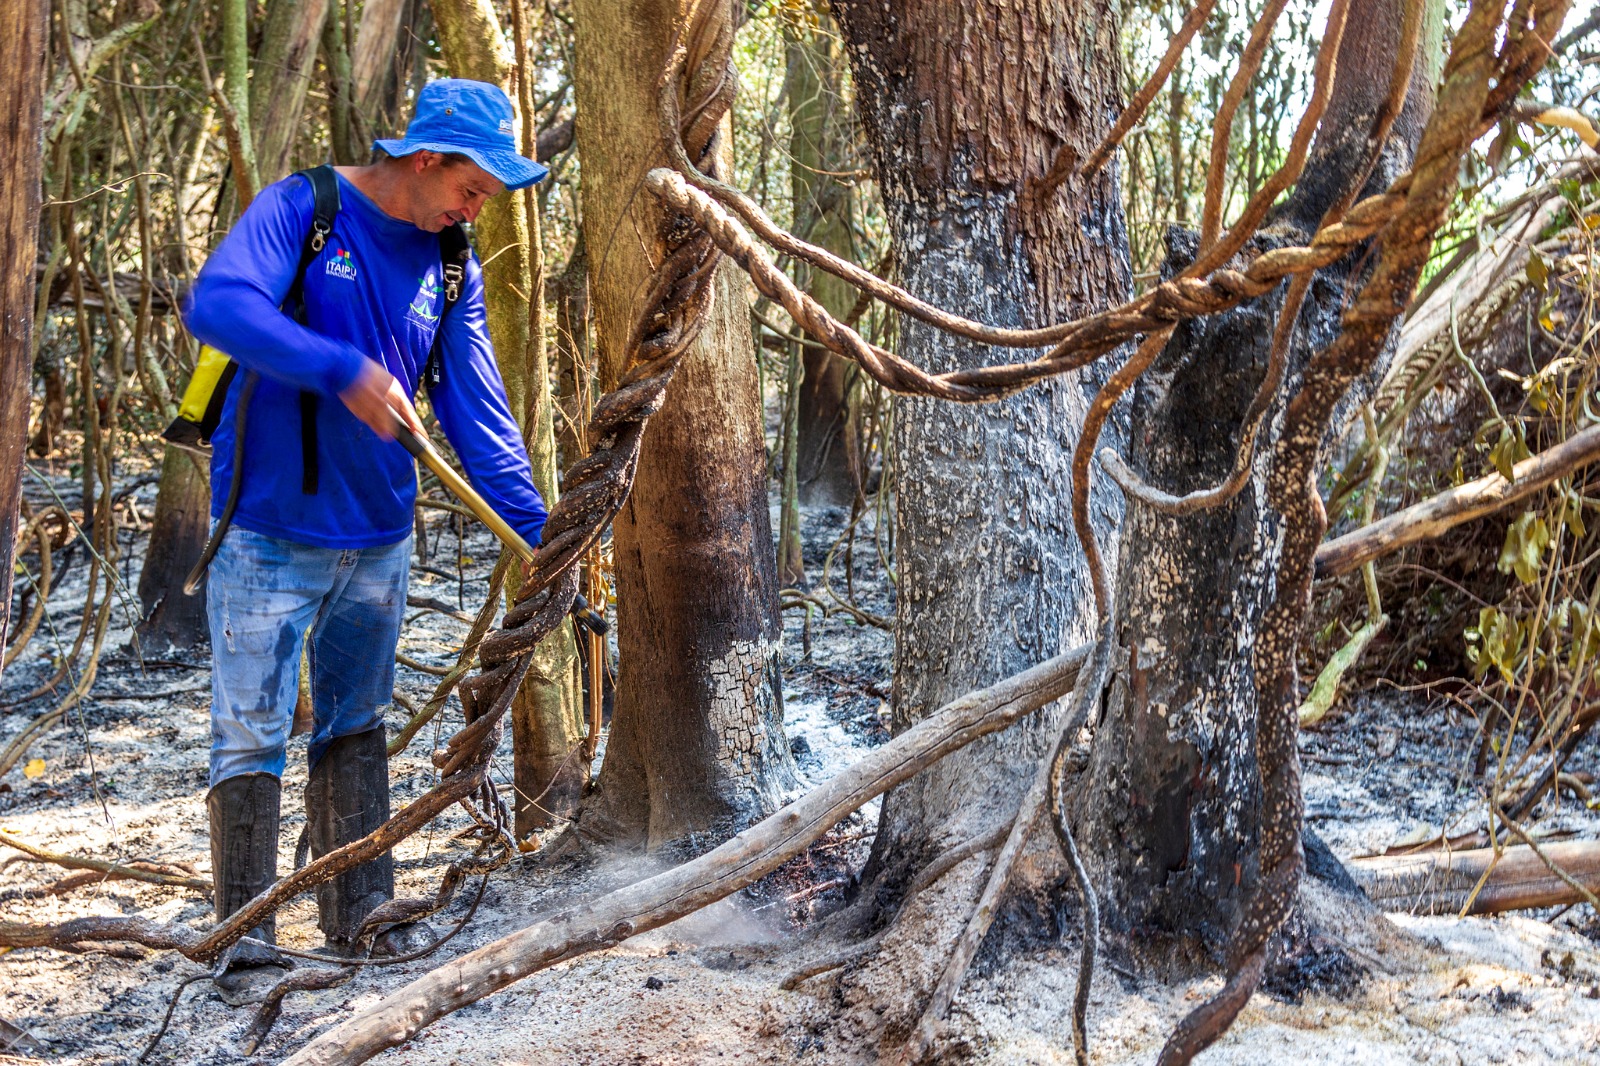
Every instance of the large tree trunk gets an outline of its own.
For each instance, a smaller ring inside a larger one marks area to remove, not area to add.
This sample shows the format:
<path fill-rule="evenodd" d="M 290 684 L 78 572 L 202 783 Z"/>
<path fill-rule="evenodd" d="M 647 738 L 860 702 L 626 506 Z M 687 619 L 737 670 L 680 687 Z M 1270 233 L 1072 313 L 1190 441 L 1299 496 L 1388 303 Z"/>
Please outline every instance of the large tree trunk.
<path fill-rule="evenodd" d="M 41 130 L 47 7 L 43 0 L 14 0 L 0 9 L 0 69 L 8 72 L 0 82 L 0 160 L 4 161 L 7 179 L 0 183 L 0 309 L 0 429 L 0 647 L 4 647 L 9 631 L 13 565 L 27 433 L 31 373 L 36 244 L 41 190 Z"/>
<path fill-rule="evenodd" d="M 536 215 L 528 214 L 528 197 L 520 191 L 491 199 L 475 224 L 480 257 L 485 261 L 486 300 L 491 335 L 512 408 L 527 437 L 535 484 L 551 507 L 557 499 L 551 396 L 543 326 L 543 267 Z M 519 837 L 572 812 L 589 775 L 589 763 L 583 756 L 577 652 L 570 624 L 565 622 L 540 645 L 512 709 L 516 830 Z M 511 90 L 512 62 L 491 0 L 434 0 L 433 8 L 446 61 L 452 75 L 490 82 Z M 518 105 L 520 124 L 533 121 Z"/>
<path fill-rule="evenodd" d="M 269 6 L 256 56 L 250 91 L 250 108 L 254 129 L 258 173 L 264 182 L 274 182 L 290 171 L 292 151 L 303 128 L 301 121 L 320 36 L 329 11 L 329 0 L 277 0 Z"/>
<path fill-rule="evenodd" d="M 767 505 L 760 397 L 741 277 L 725 263 L 704 325 L 667 392 L 664 407 L 648 424 L 631 497 L 614 523 L 620 667 L 612 732 L 596 791 L 586 803 L 578 825 L 584 837 L 652 847 L 675 842 L 701 846 L 743 827 L 775 806 L 782 790 L 793 783 L 792 761 L 782 731 L 775 565 Z M 646 169 L 665 163 L 658 125 L 657 84 L 674 28 L 688 5 L 680 0 L 579 0 L 574 4 L 578 139 L 585 184 L 584 233 L 591 265 L 591 294 L 602 378 L 609 389 L 621 378 L 624 347 L 660 245 L 661 212 L 638 188 Z"/>
<path fill-rule="evenodd" d="M 1113 168 L 1086 182 L 1072 177 L 1051 195 L 1034 194 L 1060 146 L 1085 159 L 1102 138 L 1119 103 L 1116 7 L 1101 0 L 987 0 L 973 5 L 836 0 L 833 7 L 849 43 L 858 98 L 908 289 L 940 307 L 994 324 L 1031 327 L 1096 310 L 1127 296 L 1129 278 L 1123 217 Z M 927 400 L 896 401 L 898 602 L 893 727 L 900 732 L 949 699 L 1007 676 L 1089 638 L 1095 622 L 1087 566 L 1072 529 L 1070 505 L 1070 454 L 1102 370 L 1054 379 L 994 405 L 966 406 Z M 1057 729 L 1058 707 L 943 761 L 887 796 L 867 875 L 885 903 L 935 854 L 1010 821 Z M 851 979 L 860 997 L 887 1009 L 890 1038 L 919 1006 L 977 892 L 982 860 L 966 863 L 912 902 L 919 919 L 903 921 L 876 960 Z M 941 371 L 1016 358 L 948 336 L 906 318 L 900 352 L 917 365 Z M 1112 496 L 1096 496 L 1093 508 L 1103 550 L 1113 551 L 1118 508 Z"/>
<path fill-rule="evenodd" d="M 403 16 L 409 5 L 407 0 L 365 0 L 361 7 L 361 17 L 351 46 L 351 71 L 353 104 L 364 114 L 372 116 L 386 94 L 386 85 L 396 76 L 393 68 Z"/>
<path fill-rule="evenodd" d="M 843 258 L 854 258 L 851 225 L 852 186 L 837 176 L 847 168 L 850 125 L 844 90 L 846 66 L 840 41 L 829 19 L 819 25 L 786 29 L 787 85 L 791 124 L 790 161 L 795 233 Z M 803 374 L 798 400 L 797 480 L 800 500 L 812 505 L 849 506 L 855 499 L 858 481 L 851 465 L 857 449 L 857 421 L 849 399 L 853 365 L 823 348 L 807 346 L 802 355 Z M 855 289 L 827 272 L 802 270 L 796 280 L 834 317 L 843 321 L 857 300 Z"/>
<path fill-rule="evenodd" d="M 1366 261 L 1355 255 L 1318 276 L 1300 311 L 1286 375 L 1260 434 L 1249 483 L 1233 500 L 1212 510 L 1175 518 L 1133 502 L 1123 542 L 1139 549 L 1125 553 L 1118 580 L 1116 674 L 1074 812 L 1108 936 L 1136 960 L 1160 967 L 1193 968 L 1217 963 L 1258 883 L 1262 783 L 1256 759 L 1258 696 L 1254 654 L 1264 612 L 1277 596 L 1282 518 L 1267 504 L 1266 485 L 1288 398 L 1298 387 L 1308 358 L 1338 335 L 1352 271 Z M 1190 321 L 1178 329 L 1136 392 L 1130 462 L 1148 483 L 1179 494 L 1221 483 L 1233 464 L 1245 411 L 1260 385 L 1283 297 L 1281 290 L 1226 313 Z M 1355 181 L 1374 113 L 1387 92 L 1399 42 L 1399 0 L 1354 0 L 1341 50 L 1332 103 L 1300 184 L 1257 249 L 1305 241 L 1326 209 Z M 1425 61 L 1367 189 L 1383 188 L 1406 167 L 1431 103 L 1431 70 Z M 1169 269 L 1180 270 L 1194 257 L 1194 236 L 1176 230 L 1169 238 Z"/>

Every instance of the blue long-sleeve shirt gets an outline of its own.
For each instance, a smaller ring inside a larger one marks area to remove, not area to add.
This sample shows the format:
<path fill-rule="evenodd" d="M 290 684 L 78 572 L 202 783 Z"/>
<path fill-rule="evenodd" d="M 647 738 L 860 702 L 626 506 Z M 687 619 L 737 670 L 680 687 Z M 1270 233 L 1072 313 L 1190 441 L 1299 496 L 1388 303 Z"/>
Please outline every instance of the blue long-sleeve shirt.
<path fill-rule="evenodd" d="M 341 203 L 331 235 L 304 275 L 304 325 L 280 308 L 291 286 L 313 218 L 315 200 L 308 180 L 291 176 L 262 191 L 208 260 L 194 285 L 184 319 L 195 336 L 261 376 L 248 408 L 240 498 L 232 522 L 259 533 L 313 546 L 353 549 L 397 543 L 412 529 L 416 482 L 413 461 L 398 443 L 383 441 L 344 406 L 337 395 L 354 381 L 365 358 L 375 359 L 414 395 L 442 316 L 440 383 L 429 392 L 433 409 L 475 488 L 529 543 L 537 546 L 546 516 L 494 358 L 487 327 L 482 269 L 475 256 L 468 264 L 460 298 L 446 315 L 438 236 L 387 215 L 342 176 L 338 179 Z M 235 411 L 241 389 L 237 379 L 228 396 L 212 443 L 212 516 L 220 516 L 233 474 Z M 300 391 L 316 392 L 318 492 L 302 493 Z"/>

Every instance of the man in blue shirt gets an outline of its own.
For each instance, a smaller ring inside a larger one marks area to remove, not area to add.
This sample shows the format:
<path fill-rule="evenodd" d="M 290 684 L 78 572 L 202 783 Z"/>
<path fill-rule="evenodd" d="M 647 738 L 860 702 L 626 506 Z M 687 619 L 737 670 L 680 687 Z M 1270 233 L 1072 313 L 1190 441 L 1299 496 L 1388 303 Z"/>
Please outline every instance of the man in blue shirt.
<path fill-rule="evenodd" d="M 306 807 L 313 858 L 364 836 L 389 817 L 387 759 L 382 713 L 392 700 L 395 651 L 405 606 L 416 481 L 413 461 L 391 436 L 394 416 L 423 432 L 411 402 L 432 351 L 439 374 L 429 390 L 432 407 L 475 487 L 529 543 L 538 545 L 546 514 L 490 347 L 479 262 L 469 259 L 455 304 L 445 301 L 439 231 L 474 220 L 489 197 L 539 181 L 547 170 L 517 153 L 510 101 L 497 86 L 449 78 L 425 85 L 404 138 L 375 142 L 375 163 L 338 169 L 339 207 L 331 231 L 302 276 L 300 306 L 286 309 L 316 212 L 311 182 L 294 175 L 262 191 L 209 260 L 196 281 L 186 318 L 193 334 L 258 376 L 253 388 L 231 386 L 213 439 L 212 516 L 218 519 L 236 477 L 237 505 L 208 574 L 207 597 L 213 655 L 212 743 L 208 803 L 217 916 L 224 919 L 276 880 L 280 788 L 304 642 L 308 643 L 314 713 Z M 387 854 L 318 888 L 320 924 L 332 950 L 348 950 L 368 912 L 393 896 L 393 859 Z M 248 1003 L 286 962 L 275 951 L 246 944 L 218 985 L 226 1000 Z M 427 930 L 400 928 L 385 934 L 392 949 L 405 950 Z M 275 931 L 269 919 L 252 936 L 271 944 Z M 234 470 L 235 435 L 244 433 L 240 469 Z"/>

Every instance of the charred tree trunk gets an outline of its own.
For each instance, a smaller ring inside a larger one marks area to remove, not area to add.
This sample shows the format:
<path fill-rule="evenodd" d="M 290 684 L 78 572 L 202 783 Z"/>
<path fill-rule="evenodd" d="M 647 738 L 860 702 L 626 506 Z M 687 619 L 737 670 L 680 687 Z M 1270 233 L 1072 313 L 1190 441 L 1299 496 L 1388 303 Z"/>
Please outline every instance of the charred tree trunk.
<path fill-rule="evenodd" d="M 1085 159 L 1104 136 L 1119 104 L 1116 6 L 1099 0 L 988 0 L 974 5 L 836 0 L 833 7 L 849 45 L 858 99 L 908 289 L 943 308 L 999 325 L 1035 326 L 1098 310 L 1128 293 L 1127 243 L 1114 167 L 1085 182 L 1072 175 L 1051 191 L 1041 185 L 1058 154 Z M 969 406 L 917 399 L 896 401 L 898 597 L 893 725 L 902 732 L 940 704 L 1089 640 L 1095 624 L 1089 576 L 1070 518 L 1070 456 L 1090 398 L 1104 370 L 1054 379 L 997 404 Z M 1012 819 L 1059 722 L 1059 707 L 943 761 L 887 796 L 867 875 L 880 901 L 892 904 L 907 881 L 935 855 Z M 981 860 L 967 863 L 912 902 L 924 922 L 900 921 L 904 940 L 852 979 L 872 998 L 916 1012 L 980 886 Z M 941 371 L 1019 358 L 948 336 L 906 319 L 900 353 L 919 365 Z M 1109 493 L 1092 504 L 1103 550 L 1113 549 L 1118 505 Z M 910 1017 L 887 1020 L 891 1033 Z M 944 895 L 957 905 L 926 901 Z"/>
<path fill-rule="evenodd" d="M 0 183 L 0 336 L 0 648 L 6 643 L 9 628 L 15 542 L 17 534 L 33 360 L 32 340 L 36 249 L 41 190 L 41 130 L 47 7 L 43 0 L 18 0 L 0 9 L 0 69 L 10 72 L 0 82 L 0 157 L 6 168 L 6 180 Z"/>
<path fill-rule="evenodd" d="M 519 192 L 496 197 L 487 203 L 475 227 L 481 257 L 485 262 L 485 294 L 491 335 L 512 408 L 527 439 L 535 483 L 551 507 L 557 500 L 551 397 L 543 327 L 543 281 L 537 215 L 528 211 L 529 196 Z M 570 815 L 590 774 L 588 760 L 583 757 L 577 652 L 570 623 L 564 623 L 541 644 L 512 709 L 516 830 L 519 837 L 551 824 L 553 817 Z M 519 94 L 511 83 L 512 63 L 493 5 L 489 0 L 434 0 L 433 8 L 446 61 L 452 75 L 501 84 L 517 101 Z M 533 120 L 518 103 L 519 118 L 524 126 Z"/>
<path fill-rule="evenodd" d="M 1258 699 L 1254 652 L 1264 612 L 1276 597 L 1282 520 L 1266 501 L 1266 486 L 1288 399 L 1300 387 L 1307 360 L 1339 334 L 1342 311 L 1365 259 L 1357 254 L 1316 277 L 1299 312 L 1285 374 L 1256 444 L 1250 482 L 1231 502 L 1190 516 L 1164 515 L 1130 500 L 1117 593 L 1117 671 L 1074 810 L 1080 841 L 1100 898 L 1106 934 L 1138 963 L 1186 969 L 1217 963 L 1258 883 L 1262 785 L 1256 757 Z M 1283 289 L 1226 313 L 1189 321 L 1178 329 L 1135 393 L 1130 461 L 1147 482 L 1175 494 L 1206 488 L 1225 480 L 1236 456 L 1244 413 L 1261 384 L 1284 295 Z M 1395 0 L 1356 0 L 1349 15 L 1331 104 L 1297 191 L 1244 255 L 1307 239 L 1328 207 L 1362 177 L 1368 132 L 1389 85 L 1398 46 L 1401 4 Z M 1411 93 L 1366 190 L 1385 188 L 1406 167 L 1431 104 L 1431 71 L 1420 62 Z M 1170 231 L 1168 271 L 1180 270 L 1194 258 L 1196 239 L 1188 230 Z"/>
<path fill-rule="evenodd" d="M 835 27 L 825 18 L 820 25 L 786 29 L 787 87 L 791 121 L 790 160 L 795 233 L 843 258 L 854 258 L 851 226 L 852 186 L 838 176 L 848 168 L 850 127 L 847 101 L 844 95 L 845 61 Z M 802 354 L 802 379 L 798 397 L 796 475 L 800 500 L 808 504 L 848 507 L 856 497 L 858 476 L 851 466 L 858 447 L 856 414 L 851 405 L 852 364 L 821 347 L 806 346 Z M 853 286 L 823 271 L 803 271 L 797 280 L 834 317 L 843 321 L 856 301 Z"/>
<path fill-rule="evenodd" d="M 631 497 L 614 523 L 620 662 L 612 731 L 596 789 L 579 815 L 584 838 L 653 848 L 675 842 L 693 848 L 730 834 L 774 808 L 780 792 L 793 781 L 792 761 L 781 728 L 780 634 L 758 384 L 742 278 L 725 263 L 705 324 L 667 392 L 664 407 L 649 423 Z M 626 369 L 620 361 L 660 245 L 662 214 L 638 188 L 646 169 L 666 162 L 659 145 L 657 83 L 674 30 L 688 5 L 680 0 L 579 0 L 574 4 L 578 142 L 585 183 L 584 233 L 591 264 L 590 289 L 603 384 L 612 388 Z M 727 172 L 726 125 L 719 166 Z"/>
<path fill-rule="evenodd" d="M 161 649 L 191 649 L 203 643 L 208 637 L 204 595 L 184 595 L 183 584 L 200 555 L 208 535 L 210 495 L 208 473 L 203 463 L 190 452 L 168 445 L 165 451 L 149 545 L 137 585 L 143 616 L 138 632 L 143 650 L 149 654 Z"/>

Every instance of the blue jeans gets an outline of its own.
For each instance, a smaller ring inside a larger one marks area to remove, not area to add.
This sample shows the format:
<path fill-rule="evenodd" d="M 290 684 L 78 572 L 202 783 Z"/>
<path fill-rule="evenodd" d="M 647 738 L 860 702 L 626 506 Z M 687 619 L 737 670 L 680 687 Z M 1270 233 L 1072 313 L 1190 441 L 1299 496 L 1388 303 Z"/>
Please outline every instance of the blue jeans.
<path fill-rule="evenodd" d="M 334 739 L 383 727 L 383 710 L 392 703 L 396 648 L 405 608 L 410 559 L 410 537 L 394 545 L 348 550 L 307 546 L 234 527 L 226 533 L 207 575 L 207 606 L 213 657 L 212 743 L 209 778 L 212 786 L 237 775 L 263 772 L 281 776 L 296 702 L 303 640 L 308 639 L 314 722 L 308 760 L 314 767 Z"/>

